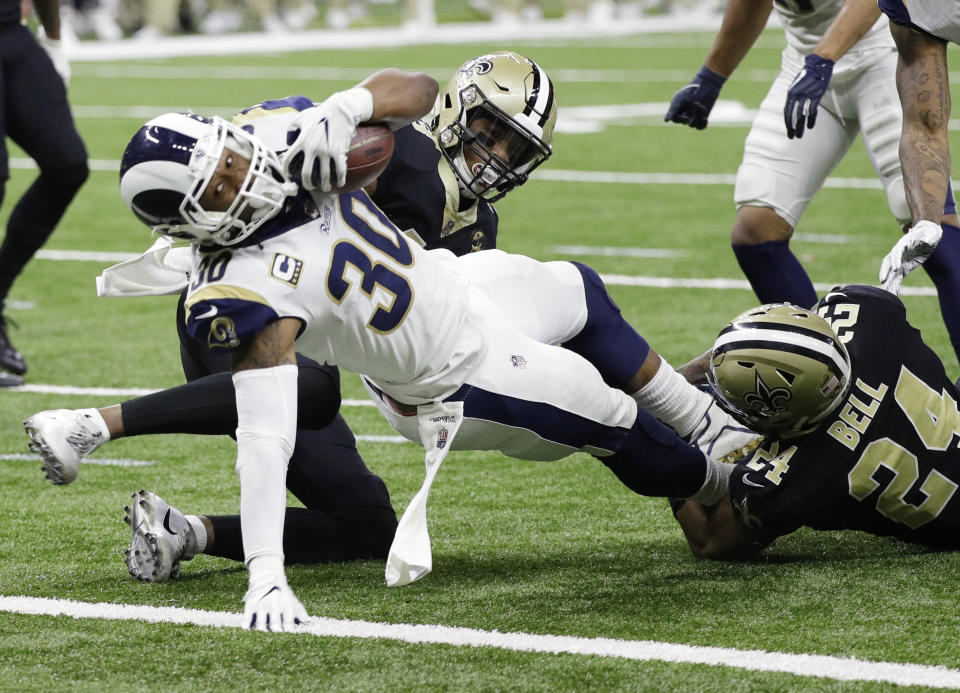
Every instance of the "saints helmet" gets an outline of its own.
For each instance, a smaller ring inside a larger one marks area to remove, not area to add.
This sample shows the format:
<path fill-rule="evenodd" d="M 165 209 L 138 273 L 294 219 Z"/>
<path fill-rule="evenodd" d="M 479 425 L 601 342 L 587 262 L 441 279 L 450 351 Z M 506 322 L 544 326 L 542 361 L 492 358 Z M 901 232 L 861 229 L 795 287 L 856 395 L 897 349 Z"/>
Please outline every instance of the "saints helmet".
<path fill-rule="evenodd" d="M 286 196 L 296 193 L 296 186 L 285 178 L 279 157 L 256 137 L 219 117 L 207 118 L 195 114 L 169 113 L 150 120 L 133 136 L 122 157 L 120 169 L 120 189 L 124 201 L 137 217 L 157 234 L 197 242 L 225 246 L 235 244 L 247 237 L 281 210 Z M 249 170 L 239 193 L 226 211 L 206 211 L 199 200 L 218 165 L 225 147 L 250 160 Z"/>
<path fill-rule="evenodd" d="M 555 90 L 546 72 L 530 59 L 513 52 L 501 52 L 476 57 L 463 64 L 439 94 L 432 115 L 431 126 L 442 152 L 456 173 L 461 189 L 469 196 L 495 201 L 526 181 L 530 173 L 552 154 L 551 144 L 557 117 Z M 472 150 L 480 160 L 469 167 L 464 157 L 465 148 Z M 506 152 L 506 160 L 493 153 L 494 141 L 501 145 L 497 150 Z"/>
<path fill-rule="evenodd" d="M 718 403 L 742 423 L 756 431 L 786 438 L 811 431 L 840 404 L 849 389 L 851 365 L 847 350 L 829 324 L 813 311 L 790 304 L 780 303 L 766 305 L 747 311 L 733 319 L 719 334 L 712 349 L 708 381 Z"/>

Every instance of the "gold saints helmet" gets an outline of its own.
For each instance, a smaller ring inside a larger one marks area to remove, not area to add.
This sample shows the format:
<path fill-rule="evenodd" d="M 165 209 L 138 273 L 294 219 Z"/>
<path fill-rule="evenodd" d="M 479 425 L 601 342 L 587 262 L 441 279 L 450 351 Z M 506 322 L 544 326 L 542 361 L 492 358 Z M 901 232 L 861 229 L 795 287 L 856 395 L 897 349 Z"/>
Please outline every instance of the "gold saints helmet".
<path fill-rule="evenodd" d="M 526 181 L 530 173 L 552 154 L 551 144 L 557 117 L 557 105 L 554 88 L 546 72 L 530 59 L 512 51 L 479 56 L 464 63 L 439 94 L 430 120 L 431 128 L 445 157 L 456 173 L 461 188 L 469 197 L 479 197 L 493 202 Z M 466 150 L 472 150 L 475 160 L 469 165 L 464 156 Z M 494 148 L 504 156 L 495 155 Z"/>
<path fill-rule="evenodd" d="M 811 431 L 838 406 L 849 389 L 851 365 L 847 350 L 829 324 L 814 312 L 791 304 L 780 303 L 764 305 L 745 312 L 733 319 L 720 333 L 713 346 L 708 381 L 719 404 L 745 425 L 758 432 L 788 438 Z"/>

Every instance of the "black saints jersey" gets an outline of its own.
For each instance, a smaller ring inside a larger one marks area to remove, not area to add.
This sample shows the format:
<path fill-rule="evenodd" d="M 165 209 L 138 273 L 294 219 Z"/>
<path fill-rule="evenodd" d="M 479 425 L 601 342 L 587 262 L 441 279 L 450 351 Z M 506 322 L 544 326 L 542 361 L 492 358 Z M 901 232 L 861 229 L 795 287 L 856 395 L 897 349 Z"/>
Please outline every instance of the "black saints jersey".
<path fill-rule="evenodd" d="M 498 218 L 493 206 L 484 200 L 462 197 L 455 173 L 438 148 L 430 131 L 423 123 L 418 122 L 394 131 L 395 149 L 390 161 L 378 180 L 377 187 L 371 198 L 399 229 L 406 232 L 413 230 L 428 249 L 445 248 L 459 255 L 496 247 Z"/>
<path fill-rule="evenodd" d="M 742 521 L 767 542 L 804 526 L 822 530 L 853 529 L 932 546 L 960 548 L 960 447 L 960 414 L 957 403 L 958 393 L 936 354 L 923 342 L 919 331 L 908 324 L 903 303 L 890 293 L 874 287 L 851 285 L 834 288 L 817 306 L 818 313 L 829 322 L 847 348 L 852 362 L 851 387 L 842 405 L 813 432 L 793 439 L 766 439 L 753 455 L 738 463 L 730 479 L 730 497 Z"/>

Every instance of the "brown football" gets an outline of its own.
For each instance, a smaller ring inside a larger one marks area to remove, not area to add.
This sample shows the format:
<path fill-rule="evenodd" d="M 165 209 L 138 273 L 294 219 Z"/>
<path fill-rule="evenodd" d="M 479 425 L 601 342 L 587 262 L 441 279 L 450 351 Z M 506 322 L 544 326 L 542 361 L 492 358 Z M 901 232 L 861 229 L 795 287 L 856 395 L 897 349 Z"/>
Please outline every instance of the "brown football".
<path fill-rule="evenodd" d="M 349 192 L 362 188 L 375 180 L 385 169 L 394 151 L 394 140 L 392 132 L 387 126 L 380 124 L 360 124 L 348 150 L 346 180 L 344 187 L 337 192 Z"/>

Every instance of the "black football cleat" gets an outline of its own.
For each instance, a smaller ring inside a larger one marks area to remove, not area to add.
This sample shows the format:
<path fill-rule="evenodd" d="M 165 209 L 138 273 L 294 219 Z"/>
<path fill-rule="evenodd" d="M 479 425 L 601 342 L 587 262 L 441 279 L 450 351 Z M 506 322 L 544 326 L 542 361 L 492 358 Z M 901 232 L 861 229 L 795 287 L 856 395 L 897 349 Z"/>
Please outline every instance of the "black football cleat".
<path fill-rule="evenodd" d="M 7 334 L 7 327 L 8 323 L 17 328 L 17 324 L 0 313 L 0 368 L 15 375 L 23 375 L 27 370 L 27 366 L 21 353 L 12 344 Z"/>

